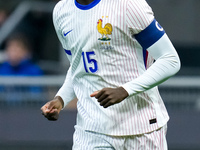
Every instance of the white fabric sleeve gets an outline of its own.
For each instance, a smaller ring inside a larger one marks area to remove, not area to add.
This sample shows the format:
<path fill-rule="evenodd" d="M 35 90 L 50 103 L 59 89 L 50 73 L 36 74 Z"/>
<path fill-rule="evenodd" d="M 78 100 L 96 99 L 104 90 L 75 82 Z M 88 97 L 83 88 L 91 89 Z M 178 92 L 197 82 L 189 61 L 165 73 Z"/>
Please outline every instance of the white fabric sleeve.
<path fill-rule="evenodd" d="M 132 34 L 137 34 L 143 30 L 151 23 L 154 18 L 154 14 L 151 8 L 145 0 L 128 0 L 127 4 L 126 13 L 126 23 L 130 30 L 131 30 Z"/>
<path fill-rule="evenodd" d="M 76 96 L 73 89 L 71 75 L 71 67 L 70 67 L 67 73 L 65 81 L 62 86 L 57 93 L 56 96 L 60 96 L 63 100 L 64 104 L 63 108 L 66 107 L 67 104 L 75 98 L 76 98 Z"/>
<path fill-rule="evenodd" d="M 156 60 L 154 64 L 150 67 L 141 75 L 137 78 L 121 86 L 128 92 L 129 95 L 134 95 L 152 88 L 160 84 L 178 72 L 180 68 L 180 62 L 179 57 L 174 47 L 166 34 L 160 26 L 156 21 L 152 22 L 155 23 L 158 29 L 156 34 L 160 34 L 157 32 L 162 31 L 162 34 L 160 38 L 156 39 L 157 38 L 143 39 L 139 39 L 139 43 L 143 45 L 142 43 L 145 43 L 143 49 L 144 48 L 147 48 L 147 50 L 152 57 Z M 144 41 L 151 41 L 152 39 L 153 43 L 150 42 L 150 44 L 145 45 L 147 43 Z M 152 31 L 152 28 L 150 32 L 154 32 L 154 28 Z M 154 34 L 151 35 L 155 38 Z M 145 38 L 147 37 L 149 36 L 145 36 Z M 145 34 L 148 33 L 147 31 Z"/>
<path fill-rule="evenodd" d="M 76 97 L 73 89 L 71 75 L 71 66 L 68 70 L 65 81 L 62 86 L 59 90 L 55 96 L 56 98 L 56 96 L 60 96 L 63 100 L 64 104 L 63 108 L 72 100 Z M 58 2 L 54 9 L 53 14 L 53 22 L 56 33 L 64 49 L 65 44 L 64 43 L 64 42 L 61 30 L 60 29 L 60 25 L 61 23 L 59 17 L 60 19 L 60 9 L 63 5 L 63 2 L 61 1 L 59 2 Z M 66 53 L 70 51 L 65 50 L 66 52 Z M 70 57 L 72 56 L 68 56 L 68 58 Z"/>
<path fill-rule="evenodd" d="M 53 23 L 56 33 L 61 44 L 64 49 L 65 44 L 62 31 L 60 26 L 61 26 L 62 23 L 61 19 L 60 10 L 63 6 L 63 1 L 59 1 L 54 8 L 52 17 L 53 21 Z"/>

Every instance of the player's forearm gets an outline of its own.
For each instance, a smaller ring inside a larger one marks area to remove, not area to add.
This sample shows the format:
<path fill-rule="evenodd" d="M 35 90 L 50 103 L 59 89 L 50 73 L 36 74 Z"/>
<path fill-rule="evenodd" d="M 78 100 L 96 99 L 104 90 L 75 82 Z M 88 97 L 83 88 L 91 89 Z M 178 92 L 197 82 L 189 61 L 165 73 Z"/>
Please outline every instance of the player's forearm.
<path fill-rule="evenodd" d="M 132 81 L 127 83 L 122 86 L 129 94 L 130 95 L 134 95 L 152 88 L 160 84 L 165 81 L 178 72 L 180 65 L 179 60 L 174 56 L 173 56 L 168 55 L 164 56 L 158 60 L 143 74 L 139 77 Z"/>
<path fill-rule="evenodd" d="M 134 80 L 127 83 L 122 86 L 129 94 L 129 95 L 133 95 L 144 91 L 154 87 L 160 84 L 165 81 L 172 76 L 178 72 L 180 68 L 180 61 L 175 49 L 171 43 L 169 39 L 166 34 L 161 38 L 161 39 L 150 47 L 148 49 L 149 54 L 155 58 L 156 60 L 156 62 L 140 76 Z"/>
<path fill-rule="evenodd" d="M 64 83 L 57 93 L 55 97 L 58 96 L 62 98 L 63 102 L 64 103 L 63 108 L 71 101 L 76 97 L 72 86 L 71 73 L 71 68 L 69 68 L 66 78 Z"/>
<path fill-rule="evenodd" d="M 74 92 L 71 87 L 66 86 L 65 82 L 58 92 L 55 97 L 57 97 L 58 96 L 62 98 L 63 102 L 63 108 L 71 101 L 76 97 L 74 93 Z"/>

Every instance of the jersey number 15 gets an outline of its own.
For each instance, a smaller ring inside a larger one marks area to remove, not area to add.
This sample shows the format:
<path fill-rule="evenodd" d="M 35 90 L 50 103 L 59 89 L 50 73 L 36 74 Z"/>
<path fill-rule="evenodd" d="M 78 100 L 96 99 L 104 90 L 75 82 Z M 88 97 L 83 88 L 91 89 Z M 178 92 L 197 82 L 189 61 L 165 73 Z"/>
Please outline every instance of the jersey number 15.
<path fill-rule="evenodd" d="M 91 58 L 91 56 L 95 55 L 95 52 L 93 51 L 89 51 L 91 52 L 82 52 L 83 61 L 84 67 L 86 72 L 89 73 L 90 70 L 91 73 L 95 73 L 98 69 L 97 61 L 96 60 Z"/>

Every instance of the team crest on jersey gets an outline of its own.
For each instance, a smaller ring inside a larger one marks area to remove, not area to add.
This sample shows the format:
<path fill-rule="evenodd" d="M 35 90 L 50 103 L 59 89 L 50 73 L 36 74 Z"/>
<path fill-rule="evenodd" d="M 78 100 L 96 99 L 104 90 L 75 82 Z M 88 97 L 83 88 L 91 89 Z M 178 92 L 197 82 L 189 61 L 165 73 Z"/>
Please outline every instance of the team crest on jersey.
<path fill-rule="evenodd" d="M 97 23 L 97 29 L 100 34 L 101 34 L 101 38 L 97 39 L 103 41 L 108 41 L 112 39 L 108 36 L 112 34 L 112 25 L 110 23 L 106 23 L 104 27 L 102 26 L 103 22 L 102 18 L 101 20 L 100 18 Z"/>
<path fill-rule="evenodd" d="M 105 21 L 105 23 L 108 18 L 108 16 L 103 16 L 101 17 L 103 18 L 98 20 L 97 25 L 97 29 L 98 31 L 101 35 L 102 36 L 97 39 L 99 40 L 101 45 L 100 48 L 100 49 L 105 50 L 110 50 L 115 48 L 112 46 L 111 45 L 111 36 L 113 29 L 112 25 L 110 23 L 106 23 L 103 27 L 103 22 Z M 105 20 L 102 20 L 104 19 L 105 17 Z"/>

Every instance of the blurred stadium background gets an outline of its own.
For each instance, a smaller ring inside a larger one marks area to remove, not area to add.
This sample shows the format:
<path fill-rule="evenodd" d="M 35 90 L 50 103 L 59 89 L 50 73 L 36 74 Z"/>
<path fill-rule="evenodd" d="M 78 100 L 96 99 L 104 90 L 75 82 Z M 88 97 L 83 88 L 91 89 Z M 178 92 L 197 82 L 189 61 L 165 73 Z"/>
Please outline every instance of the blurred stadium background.
<path fill-rule="evenodd" d="M 52 10 L 58 0 L 45 0 L 41 1 L 29 0 L 0 0 L 0 64 L 5 60 L 5 43 L 8 37 L 17 31 L 24 32 L 32 37 L 34 61 L 43 69 L 45 75 L 38 77 L 32 77 L 0 76 L 0 150 L 41 150 L 45 149 L 52 150 L 70 150 L 72 145 L 72 139 L 76 117 L 76 99 L 62 112 L 59 120 L 55 122 L 46 121 L 41 114 L 40 107 L 53 97 L 64 81 L 66 72 L 69 66 L 69 64 L 55 34 L 52 22 Z M 153 9 L 155 13 L 156 18 L 165 29 L 176 48 L 181 59 L 182 67 L 179 73 L 174 77 L 159 86 L 160 92 L 163 98 L 171 118 L 168 124 L 168 132 L 167 137 L 169 150 L 200 150 L 200 83 L 200 62 L 199 58 L 200 52 L 200 39 L 199 37 L 200 29 L 199 25 L 200 19 L 199 15 L 200 11 L 200 1 L 194 0 L 147 0 Z"/>

